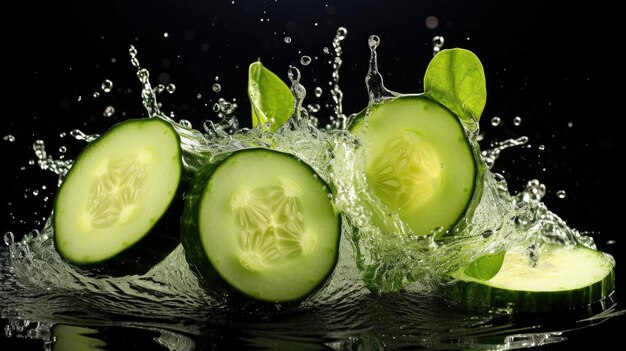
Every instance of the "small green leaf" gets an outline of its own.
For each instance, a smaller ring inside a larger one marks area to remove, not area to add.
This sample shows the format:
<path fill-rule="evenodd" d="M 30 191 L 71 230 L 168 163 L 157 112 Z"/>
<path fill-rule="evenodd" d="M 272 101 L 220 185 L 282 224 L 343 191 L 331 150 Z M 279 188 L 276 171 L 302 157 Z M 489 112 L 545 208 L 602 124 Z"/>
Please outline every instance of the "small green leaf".
<path fill-rule="evenodd" d="M 502 265 L 505 255 L 505 251 L 501 251 L 499 252 L 485 255 L 480 257 L 474 261 L 465 268 L 464 273 L 468 276 L 481 280 L 489 280 L 498 273 Z"/>
<path fill-rule="evenodd" d="M 424 79 L 424 93 L 442 104 L 456 114 L 467 129 L 474 133 L 478 128 L 478 123 L 486 103 L 486 82 L 483 67 L 479 59 L 470 51 L 463 49 L 456 48 L 443 50 L 434 57 L 427 68 Z"/>
<path fill-rule="evenodd" d="M 294 108 L 294 98 L 289 88 L 278 76 L 262 65 L 260 61 L 250 64 L 249 70 L 248 93 L 252 108 L 252 125 L 264 124 L 273 119 L 270 130 L 274 131 L 284 124 L 292 115 Z"/>

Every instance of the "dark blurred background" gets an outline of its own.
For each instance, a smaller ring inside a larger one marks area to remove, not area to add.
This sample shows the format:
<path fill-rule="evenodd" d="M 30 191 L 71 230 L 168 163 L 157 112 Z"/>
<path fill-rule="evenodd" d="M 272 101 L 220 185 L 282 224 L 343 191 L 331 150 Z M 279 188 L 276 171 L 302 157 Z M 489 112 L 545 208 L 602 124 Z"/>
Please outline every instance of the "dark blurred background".
<path fill-rule="evenodd" d="M 0 123 L 0 150 L 3 160 L 4 188 L 1 192 L 0 232 L 13 231 L 18 238 L 29 230 L 41 228 L 51 209 L 57 176 L 39 169 L 31 144 L 38 139 L 44 140 L 51 157 L 73 158 L 85 144 L 68 136 L 75 127 L 89 134 L 102 132 L 119 120 L 144 116 L 135 69 L 129 64 L 128 47 L 136 45 L 142 65 L 150 71 L 153 84 L 175 84 L 176 92 L 158 94 L 164 111 L 189 120 L 199 129 L 205 119 L 218 120 L 212 106 L 220 97 L 238 103 L 238 115 L 243 125 L 249 124 L 249 107 L 246 96 L 247 66 L 258 58 L 286 81 L 289 64 L 300 67 L 309 96 L 305 103 L 322 104 L 322 118 L 332 112 L 323 105 L 330 103 L 331 55 L 324 54 L 323 47 L 332 49 L 332 40 L 339 25 L 348 28 L 348 37 L 344 40 L 340 84 L 344 94 L 344 110 L 347 114 L 361 110 L 368 102 L 364 82 L 369 52 L 366 39 L 372 34 L 380 35 L 379 66 L 388 88 L 401 92 L 421 92 L 423 74 L 432 54 L 432 36 L 445 36 L 445 48 L 461 47 L 474 51 L 484 64 L 488 87 L 488 102 L 480 125 L 485 137 L 480 146 L 489 147 L 491 141 L 528 135 L 529 147 L 506 150 L 494 169 L 506 176 L 512 192 L 520 191 L 529 179 L 538 179 L 547 186 L 546 205 L 577 229 L 592 234 L 600 248 L 618 257 L 618 286 L 623 286 L 621 273 L 624 244 L 622 234 L 624 206 L 623 155 L 623 60 L 618 51 L 624 40 L 618 36 L 619 11 L 607 1 L 563 5 L 555 1 L 408 1 L 341 0 L 333 1 L 241 0 L 213 1 L 58 1 L 14 3 L 2 11 L 2 119 Z M 113 82 L 113 89 L 107 94 L 100 87 L 107 78 Z M 305 54 L 314 59 L 310 65 L 302 66 L 299 59 Z M 325 91 L 319 99 L 312 92 L 317 85 Z M 103 113 L 110 105 L 116 111 L 108 118 Z M 502 120 L 499 126 L 493 126 L 490 119 L 497 116 Z M 211 90 L 215 82 L 221 85 L 219 93 Z M 518 116 L 522 118 L 519 127 L 512 122 Z M 566 194 L 563 199 L 556 195 L 559 189 Z"/>

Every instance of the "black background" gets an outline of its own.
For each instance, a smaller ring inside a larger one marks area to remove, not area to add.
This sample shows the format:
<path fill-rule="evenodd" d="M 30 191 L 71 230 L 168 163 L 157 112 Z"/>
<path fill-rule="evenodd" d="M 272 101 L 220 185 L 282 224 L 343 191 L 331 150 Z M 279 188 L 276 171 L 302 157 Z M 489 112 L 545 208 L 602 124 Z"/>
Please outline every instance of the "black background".
<path fill-rule="evenodd" d="M 347 27 L 341 75 L 345 112 L 360 111 L 368 102 L 364 82 L 368 58 L 367 37 L 372 34 L 380 35 L 379 64 L 388 88 L 402 92 L 420 92 L 424 70 L 431 56 L 433 35 L 444 35 L 447 47 L 462 47 L 474 51 L 484 64 L 488 87 L 488 101 L 480 126 L 486 137 L 481 146 L 488 147 L 489 141 L 528 135 L 530 148 L 507 150 L 495 168 L 507 177 L 512 192 L 518 192 L 529 179 L 538 179 L 547 185 L 546 205 L 574 227 L 592 234 L 600 248 L 618 257 L 617 283 L 621 288 L 623 250 L 624 182 L 623 177 L 624 147 L 622 139 L 624 63 L 618 51 L 623 42 L 617 33 L 619 27 L 618 10 L 605 1 L 563 5 L 549 2 L 445 1 L 277 1 L 238 0 L 232 1 L 77 1 L 22 2 L 2 11 L 2 105 L 0 138 L 11 133 L 16 139 L 13 143 L 0 139 L 4 184 L 0 206 L 0 232 L 13 231 L 17 237 L 34 228 L 40 228 L 56 190 L 56 176 L 28 163 L 34 156 L 31 146 L 35 139 L 43 139 L 51 156 L 60 157 L 59 146 L 67 146 L 65 157 L 73 158 L 85 144 L 59 135 L 77 127 L 87 133 L 100 133 L 117 121 L 144 116 L 135 72 L 128 61 L 128 45 L 136 45 L 142 65 L 150 70 L 152 83 L 175 83 L 176 93 L 159 95 L 165 110 L 190 120 L 198 128 L 205 119 L 217 120 L 211 106 L 221 97 L 237 100 L 242 125 L 248 124 L 249 108 L 246 98 L 247 66 L 258 58 L 285 80 L 289 64 L 300 66 L 304 84 L 310 92 L 318 85 L 325 91 L 322 99 L 309 98 L 308 103 L 331 102 L 328 85 L 331 69 L 321 48 L 329 46 L 339 25 Z M 611 336 L 611 329 L 624 331 L 625 323 L 621 322 L 591 329 Z M 305 68 L 298 63 L 302 54 L 320 58 Z M 104 93 L 99 86 L 107 78 L 115 83 L 112 93 Z M 436 16 L 440 24 L 433 30 L 424 25 L 427 16 Z M 117 110 L 112 117 L 104 117 L 102 113 L 109 104 Z M 489 124 L 492 116 L 499 116 L 504 124 L 496 128 Z M 210 91 L 217 75 L 222 88 L 218 94 Z M 523 118 L 520 126 L 512 125 L 515 115 Z M 563 200 L 556 196 L 557 189 L 568 194 Z"/>

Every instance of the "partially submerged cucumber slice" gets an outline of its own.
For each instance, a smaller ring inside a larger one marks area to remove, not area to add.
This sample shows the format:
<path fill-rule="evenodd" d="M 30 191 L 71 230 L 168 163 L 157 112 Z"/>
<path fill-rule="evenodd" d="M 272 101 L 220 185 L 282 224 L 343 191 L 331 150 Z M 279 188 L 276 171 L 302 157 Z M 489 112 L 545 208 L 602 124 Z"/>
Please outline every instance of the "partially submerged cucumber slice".
<path fill-rule="evenodd" d="M 176 195 L 182 171 L 181 150 L 179 137 L 170 124 L 158 118 L 126 120 L 114 126 L 85 148 L 77 158 L 58 192 L 54 206 L 55 247 L 61 256 L 71 263 L 79 265 L 92 265 L 120 257 L 121 253 L 129 253 L 127 259 L 134 263 L 128 264 L 129 272 L 134 271 L 132 266 L 146 257 L 155 255 L 149 251 L 158 251 L 157 256 L 164 256 L 169 252 L 163 252 L 161 236 L 165 233 L 149 234 L 166 212 Z M 145 238 L 158 235 L 155 246 L 146 247 L 137 244 Z M 173 249 L 178 241 L 169 239 L 166 251 Z M 136 246 L 141 246 L 142 252 L 131 252 Z"/>
<path fill-rule="evenodd" d="M 330 189 L 317 175 L 313 169 L 292 155 L 265 149 L 248 149 L 235 152 L 217 164 L 205 166 L 196 176 L 187 195 L 182 221 L 182 241 L 188 262 L 208 285 L 225 287 L 261 301 L 284 302 L 303 299 L 323 283 L 333 270 L 337 260 L 340 231 L 340 218 L 330 199 Z"/>
<path fill-rule="evenodd" d="M 368 113 L 363 113 L 355 118 L 351 130 L 355 134 L 363 133 L 363 139 L 368 151 L 366 166 L 366 175 L 368 183 L 376 194 L 391 210 L 396 211 L 417 235 L 429 234 L 437 228 L 442 232 L 450 229 L 465 215 L 471 215 L 472 204 L 477 204 L 482 193 L 483 169 L 477 146 L 470 143 L 458 118 L 447 109 L 429 98 L 418 95 L 407 95 L 379 103 L 370 107 Z"/>
<path fill-rule="evenodd" d="M 614 259 L 606 253 L 580 246 L 574 248 L 558 246 L 546 246 L 542 248 L 539 260 L 533 266 L 524 250 L 515 250 L 506 252 L 500 271 L 488 280 L 482 280 L 468 275 L 464 266 L 451 276 L 457 280 L 446 289 L 450 298 L 470 307 L 487 308 L 509 308 L 523 312 L 538 312 L 572 308 L 587 305 L 605 298 L 614 290 Z"/>

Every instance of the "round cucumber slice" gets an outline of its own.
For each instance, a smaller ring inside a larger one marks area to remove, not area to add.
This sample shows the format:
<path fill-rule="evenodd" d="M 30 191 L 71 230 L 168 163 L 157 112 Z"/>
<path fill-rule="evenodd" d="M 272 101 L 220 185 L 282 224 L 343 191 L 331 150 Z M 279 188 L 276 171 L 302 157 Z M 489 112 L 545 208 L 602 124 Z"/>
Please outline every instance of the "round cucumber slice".
<path fill-rule="evenodd" d="M 330 199 L 330 189 L 308 165 L 291 155 L 266 149 L 248 149 L 235 152 L 217 164 L 206 166 L 197 174 L 187 195 L 182 221 L 182 243 L 185 249 L 187 260 L 201 278 L 211 285 L 218 285 L 260 301 L 277 302 L 295 301 L 307 296 L 323 283 L 333 270 L 337 261 L 340 232 L 340 218 Z"/>
<path fill-rule="evenodd" d="M 434 229 L 444 234 L 466 215 L 470 216 L 482 193 L 482 180 L 484 170 L 477 145 L 470 142 L 459 119 L 447 109 L 435 101 L 420 95 L 406 95 L 373 105 L 367 113 L 362 113 L 356 117 L 350 129 L 355 134 L 361 134 L 368 151 L 366 166 L 366 178 L 373 191 L 391 210 L 396 211 L 417 235 L 430 234 Z"/>
<path fill-rule="evenodd" d="M 450 298 L 470 307 L 487 308 L 510 308 L 522 312 L 541 312 L 585 306 L 605 298 L 611 294 L 615 286 L 614 268 L 615 262 L 611 255 L 599 251 L 580 246 L 574 248 L 557 246 L 543 246 L 539 260 L 534 265 L 530 263 L 525 251 L 521 249 L 506 252 L 500 271 L 488 280 L 482 280 L 468 275 L 465 266 L 451 276 L 457 280 L 445 289 Z"/>
<path fill-rule="evenodd" d="M 162 258 L 177 245 L 177 239 L 163 239 L 164 233 L 149 234 L 166 212 L 175 198 L 181 177 L 182 167 L 180 141 L 178 135 L 169 123 L 157 118 L 126 120 L 115 125 L 82 151 L 60 187 L 54 205 L 55 246 L 60 255 L 68 261 L 77 265 L 92 265 L 119 259 L 129 260 L 127 267 L 131 273 L 134 265 L 157 252 L 158 257 Z M 156 245 L 142 245 L 150 242 L 151 236 L 155 236 Z M 167 241 L 167 249 L 163 248 L 163 240 Z"/>

